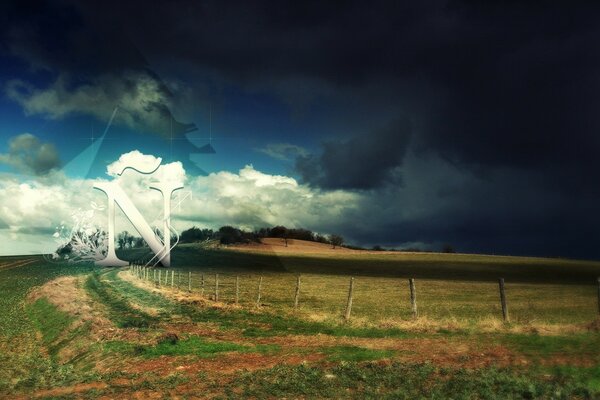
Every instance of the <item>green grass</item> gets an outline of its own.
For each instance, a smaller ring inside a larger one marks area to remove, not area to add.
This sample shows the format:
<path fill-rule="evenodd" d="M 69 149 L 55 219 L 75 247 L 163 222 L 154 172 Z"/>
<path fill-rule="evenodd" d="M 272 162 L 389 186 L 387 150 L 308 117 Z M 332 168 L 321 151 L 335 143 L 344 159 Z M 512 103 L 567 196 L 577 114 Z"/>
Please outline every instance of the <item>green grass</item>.
<path fill-rule="evenodd" d="M 532 356 L 550 357 L 563 354 L 567 354 L 572 356 L 596 354 L 600 363 L 600 336 L 596 333 L 581 333 L 577 334 L 552 336 L 544 336 L 532 334 L 506 334 L 501 337 L 501 343 L 502 343 L 521 353 Z"/>
<path fill-rule="evenodd" d="M 41 298 L 26 307 L 27 314 L 32 321 L 37 330 L 41 332 L 44 345 L 48 346 L 54 342 L 59 336 L 62 333 L 70 326 L 74 319 L 68 314 L 59 310 L 45 298 Z"/>
<path fill-rule="evenodd" d="M 159 319 L 131 306 L 127 298 L 114 291 L 109 283 L 103 282 L 100 274 L 94 273 L 86 279 L 85 287 L 92 297 L 96 299 L 108 308 L 109 318 L 118 326 L 122 328 L 147 328 L 156 323 Z"/>
<path fill-rule="evenodd" d="M 313 335 L 321 333 L 336 336 L 373 337 L 410 337 L 403 329 L 380 329 L 373 327 L 356 327 L 339 322 L 315 322 L 285 314 L 281 314 L 264 309 L 260 312 L 250 309 L 226 309 L 207 307 L 200 308 L 184 304 L 178 304 L 165 300 L 162 296 L 150 293 L 116 277 L 115 272 L 113 271 L 103 275 L 107 278 L 101 282 L 106 291 L 122 298 L 127 292 L 128 300 L 141 305 L 150 298 L 149 305 L 159 307 L 169 311 L 170 316 L 184 316 L 195 322 L 207 322 L 219 324 L 223 329 L 231 329 L 242 330 L 244 337 L 264 337 L 295 334 Z"/>
<path fill-rule="evenodd" d="M 410 364 L 394 362 L 390 364 L 368 363 L 342 363 L 330 368 L 303 365 L 295 366 L 278 366 L 274 368 L 250 373 L 243 373 L 227 386 L 226 393 L 227 398 L 251 397 L 256 398 L 312 398 L 377 399 L 478 399 L 554 398 L 559 399 L 582 398 L 596 398 L 600 393 L 598 386 L 598 368 L 580 369 L 576 375 L 560 373 L 542 374 L 536 371 L 487 368 L 477 370 L 461 369 L 446 369 L 427 364 Z"/>
<path fill-rule="evenodd" d="M 38 260 L 26 266 L 8 270 L 0 270 L 0 311 L 0 340 L 7 339 L 13 336 L 26 334 L 32 330 L 32 323 L 30 319 L 23 316 L 23 309 L 24 301 L 27 294 L 33 287 L 38 286 L 58 277 L 66 275 L 76 275 L 88 273 L 94 268 L 90 263 L 82 264 L 52 263 L 44 261 L 42 257 L 38 256 L 31 256 Z M 5 259 L 0 256 L 0 260 Z"/>
<path fill-rule="evenodd" d="M 33 288 L 61 276 L 70 275 L 78 275 L 88 273 L 95 268 L 90 264 L 75 264 L 46 262 L 41 256 L 31 256 L 38 261 L 25 266 L 8 270 L 0 270 L 0 330 L 0 393 L 64 385 L 88 378 L 88 374 L 77 370 L 71 365 L 61 365 L 52 357 L 47 356 L 43 346 L 59 337 L 61 329 L 66 327 L 68 318 L 49 307 L 43 301 L 32 307 L 25 307 L 25 300 L 28 292 Z M 50 318 L 45 322 L 44 310 L 50 312 Z M 37 340 L 37 331 L 42 335 L 42 341 Z"/>
<path fill-rule="evenodd" d="M 241 345 L 236 343 L 221 341 L 209 341 L 197 336 L 191 336 L 185 339 L 177 341 L 176 343 L 164 342 L 159 343 L 153 346 L 144 346 L 133 343 L 118 341 L 107 342 L 104 346 L 104 350 L 108 352 L 116 352 L 134 356 L 141 356 L 147 358 L 154 358 L 162 356 L 181 356 L 192 355 L 204 358 L 210 358 L 219 353 L 228 352 L 238 352 L 242 353 L 253 352 L 257 352 L 267 354 L 272 354 L 279 351 L 279 346 L 275 345 L 259 345 L 253 346 Z"/>
<path fill-rule="evenodd" d="M 390 350 L 370 349 L 356 346 L 333 346 L 324 348 L 321 351 L 326 354 L 328 360 L 337 362 L 341 361 L 356 362 L 369 361 L 388 358 L 392 357 L 395 353 L 394 351 Z"/>
<path fill-rule="evenodd" d="M 165 313 L 172 312 L 177 307 L 176 303 L 167 299 L 163 296 L 145 290 L 131 284 L 117 277 L 119 270 L 117 269 L 105 271 L 102 277 L 104 284 L 110 286 L 110 288 L 114 293 L 127 302 L 134 303 L 163 311 Z"/>

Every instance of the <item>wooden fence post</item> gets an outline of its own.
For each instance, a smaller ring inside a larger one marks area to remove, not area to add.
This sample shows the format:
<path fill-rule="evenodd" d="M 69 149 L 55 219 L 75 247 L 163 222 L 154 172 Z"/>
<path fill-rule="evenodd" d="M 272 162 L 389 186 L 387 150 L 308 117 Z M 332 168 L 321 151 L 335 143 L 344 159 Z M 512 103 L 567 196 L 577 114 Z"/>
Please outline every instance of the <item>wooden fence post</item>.
<path fill-rule="evenodd" d="M 162 271 L 160 268 L 158 271 L 158 285 L 160 288 L 161 284 L 161 275 Z"/>
<path fill-rule="evenodd" d="M 188 292 L 192 293 L 192 275 L 191 271 L 188 271 Z"/>
<path fill-rule="evenodd" d="M 172 270 L 171 273 L 171 288 L 174 288 L 174 270 Z"/>
<path fill-rule="evenodd" d="M 260 307 L 261 297 L 261 293 L 262 283 L 263 277 L 261 276 L 259 277 L 258 290 L 256 306 L 259 307 Z"/>
<path fill-rule="evenodd" d="M 236 276 L 235 289 L 235 304 L 238 304 L 239 302 L 239 276 Z"/>
<path fill-rule="evenodd" d="M 504 282 L 504 278 L 500 278 L 499 281 L 500 298 L 501 302 L 503 318 L 504 321 L 507 322 L 509 321 L 509 317 L 508 312 L 506 299 Z"/>
<path fill-rule="evenodd" d="M 156 272 L 156 269 L 153 268 L 153 283 L 156 284 L 156 274 L 157 276 Z"/>
<path fill-rule="evenodd" d="M 219 275 L 217 274 L 215 274 L 215 301 L 219 301 L 219 280 L 218 282 Z"/>
<path fill-rule="evenodd" d="M 418 313 L 416 297 L 416 291 L 415 282 L 413 278 L 409 278 L 410 295 L 411 307 L 414 320 L 418 318 Z"/>
<path fill-rule="evenodd" d="M 294 308 L 298 308 L 300 290 L 301 278 L 299 274 L 297 277 L 296 284 L 294 300 Z"/>
<path fill-rule="evenodd" d="M 350 282 L 347 301 L 344 318 L 347 322 L 350 319 L 352 306 L 353 299 L 354 281 L 354 277 L 350 277 Z"/>

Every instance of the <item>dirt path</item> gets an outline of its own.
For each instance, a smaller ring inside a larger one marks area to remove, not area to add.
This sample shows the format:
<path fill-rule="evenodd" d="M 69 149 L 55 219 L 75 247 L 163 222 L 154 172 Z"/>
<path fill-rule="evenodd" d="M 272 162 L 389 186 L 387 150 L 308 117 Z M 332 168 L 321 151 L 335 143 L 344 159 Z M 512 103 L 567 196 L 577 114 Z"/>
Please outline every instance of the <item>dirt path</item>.
<path fill-rule="evenodd" d="M 0 264 L 0 271 L 4 271 L 21 267 L 25 266 L 37 261 L 36 259 L 30 259 L 21 260 Z"/>

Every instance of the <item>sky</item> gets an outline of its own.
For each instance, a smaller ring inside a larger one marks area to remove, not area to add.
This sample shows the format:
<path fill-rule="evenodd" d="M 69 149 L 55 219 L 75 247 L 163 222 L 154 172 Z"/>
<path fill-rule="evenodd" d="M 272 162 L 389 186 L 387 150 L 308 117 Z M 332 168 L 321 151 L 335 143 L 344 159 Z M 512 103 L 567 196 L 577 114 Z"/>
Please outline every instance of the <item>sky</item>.
<path fill-rule="evenodd" d="M 204 1 L 146 2 L 8 1 L 0 3 L 0 254 L 51 252 L 55 228 L 72 223 L 74 211 L 107 201 L 92 182 L 117 178 L 107 172 L 118 159 L 150 156 L 175 170 L 186 186 L 172 220 L 179 230 L 194 226 L 214 228 L 228 224 L 248 229 L 281 224 L 341 235 L 352 245 L 439 250 L 447 244 L 462 252 L 599 259 L 600 189 L 599 133 L 600 5 L 589 3 L 431 1 L 409 2 L 232 2 Z M 143 213 L 152 214 L 158 201 L 137 183 L 130 194 Z"/>

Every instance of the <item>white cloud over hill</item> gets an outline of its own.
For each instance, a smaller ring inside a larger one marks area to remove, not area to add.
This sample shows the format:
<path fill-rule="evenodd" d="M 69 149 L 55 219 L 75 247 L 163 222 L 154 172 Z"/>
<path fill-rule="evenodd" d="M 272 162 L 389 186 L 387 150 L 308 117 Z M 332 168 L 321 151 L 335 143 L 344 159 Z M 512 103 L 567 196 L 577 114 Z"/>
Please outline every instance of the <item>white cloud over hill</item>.
<path fill-rule="evenodd" d="M 133 151 L 122 155 L 117 161 L 107 165 L 107 174 L 121 186 L 151 225 L 161 226 L 162 200 L 159 191 L 148 189 L 151 184 L 159 180 L 175 181 L 183 184 L 184 188 L 173 195 L 172 225 L 180 231 L 193 225 L 214 228 L 229 224 L 248 229 L 279 224 L 308 227 L 317 230 L 321 227 L 334 226 L 339 216 L 355 210 L 363 195 L 345 191 L 324 191 L 300 184 L 294 178 L 263 173 L 248 165 L 236 173 L 222 171 L 201 177 L 187 177 L 181 163 L 175 162 L 162 165 L 152 174 L 141 174 L 131 169 L 122 170 L 129 165 L 141 165 L 144 170 L 152 171 L 160 162 L 160 158 Z M 55 173 L 45 178 L 24 182 L 11 175 L 0 176 L 0 240 L 2 244 L 0 254 L 52 252 L 56 247 L 52 235 L 57 227 L 63 224 L 67 226 L 72 223 L 72 214 L 79 210 L 92 210 L 91 203 L 106 204 L 106 194 L 92 188 L 95 180 L 70 179 L 59 173 Z M 117 208 L 117 231 L 123 230 L 136 231 Z M 94 221 L 103 228 L 107 226 L 106 210 L 101 211 L 95 210 Z"/>

